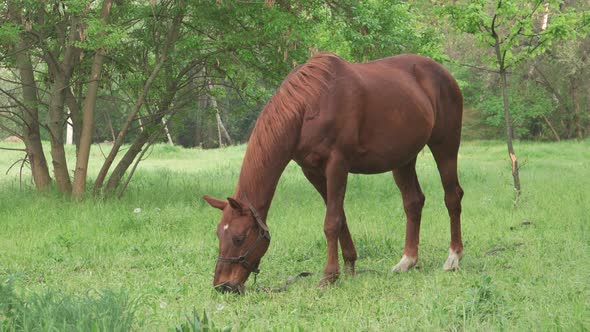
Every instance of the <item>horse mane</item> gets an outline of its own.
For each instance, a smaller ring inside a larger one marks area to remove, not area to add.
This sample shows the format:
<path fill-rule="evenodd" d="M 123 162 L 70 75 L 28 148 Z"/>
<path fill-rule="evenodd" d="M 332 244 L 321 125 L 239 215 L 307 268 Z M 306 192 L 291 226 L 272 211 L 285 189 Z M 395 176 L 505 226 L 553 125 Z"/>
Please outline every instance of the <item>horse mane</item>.
<path fill-rule="evenodd" d="M 340 59 L 337 55 L 329 53 L 318 53 L 310 58 L 306 63 L 295 68 L 282 83 L 265 107 L 264 111 L 276 116 L 285 115 L 302 111 L 308 109 L 312 103 L 316 101 L 326 87 L 329 79 L 332 75 L 332 70 L 331 65 L 335 59 Z"/>
<path fill-rule="evenodd" d="M 318 53 L 313 56 L 305 63 L 295 68 L 284 80 L 263 109 L 257 121 L 249 141 L 242 169 L 242 174 L 246 170 L 259 169 L 277 159 L 278 154 L 291 152 L 298 140 L 300 129 L 304 115 L 309 111 L 314 111 L 312 108 L 328 85 L 329 80 L 333 77 L 333 66 L 334 60 L 342 60 L 337 55 L 329 53 Z M 247 181 L 254 181 L 261 175 L 254 172 Z M 284 159 L 282 155 L 280 159 Z"/>
<path fill-rule="evenodd" d="M 264 145 L 268 145 L 281 138 L 285 133 L 280 130 L 295 122 L 300 123 L 305 111 L 309 111 L 322 93 L 326 89 L 328 82 L 332 75 L 332 61 L 340 58 L 336 55 L 329 53 L 318 53 L 310 58 L 306 63 L 299 66 L 294 69 L 281 84 L 264 108 L 257 122 L 251 138 L 254 139 L 260 139 Z"/>
<path fill-rule="evenodd" d="M 340 59 L 337 55 L 329 53 L 318 53 L 310 58 L 306 63 L 299 66 L 294 69 L 281 84 L 264 108 L 259 117 L 252 135 L 252 139 L 259 139 L 267 145 L 272 143 L 284 134 L 279 128 L 288 127 L 287 124 L 295 122 L 300 122 L 305 111 L 309 111 L 322 93 L 326 88 L 333 73 L 331 65 L 335 59 Z"/>

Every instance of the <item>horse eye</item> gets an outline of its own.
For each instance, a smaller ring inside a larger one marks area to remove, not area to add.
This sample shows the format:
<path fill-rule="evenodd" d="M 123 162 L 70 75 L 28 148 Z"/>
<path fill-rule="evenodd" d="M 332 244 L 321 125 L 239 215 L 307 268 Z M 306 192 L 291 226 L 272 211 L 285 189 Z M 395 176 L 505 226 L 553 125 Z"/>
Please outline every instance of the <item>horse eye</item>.
<path fill-rule="evenodd" d="M 232 237 L 232 241 L 235 246 L 241 246 L 243 244 L 245 237 Z"/>

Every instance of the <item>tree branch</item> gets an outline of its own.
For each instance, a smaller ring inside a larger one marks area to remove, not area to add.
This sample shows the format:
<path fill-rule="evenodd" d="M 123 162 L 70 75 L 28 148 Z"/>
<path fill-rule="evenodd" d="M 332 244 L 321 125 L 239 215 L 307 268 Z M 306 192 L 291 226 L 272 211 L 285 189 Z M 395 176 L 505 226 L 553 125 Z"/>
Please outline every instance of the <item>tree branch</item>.
<path fill-rule="evenodd" d="M 28 125 L 25 120 L 26 119 L 23 119 L 21 115 L 15 112 L 9 111 L 0 111 L 0 116 L 11 121 L 20 126 Z M 10 116 L 8 115 L 11 115 L 18 118 L 18 119 L 22 121 L 23 122 L 18 122 L 17 120 Z"/>
<path fill-rule="evenodd" d="M 0 147 L 0 150 L 16 151 L 20 151 L 24 152 L 28 151 L 26 149 L 14 148 L 12 148 Z"/>
<path fill-rule="evenodd" d="M 0 128 L 6 131 L 12 135 L 17 137 L 22 140 L 24 140 L 24 138 L 21 134 L 6 126 L 0 123 Z"/>

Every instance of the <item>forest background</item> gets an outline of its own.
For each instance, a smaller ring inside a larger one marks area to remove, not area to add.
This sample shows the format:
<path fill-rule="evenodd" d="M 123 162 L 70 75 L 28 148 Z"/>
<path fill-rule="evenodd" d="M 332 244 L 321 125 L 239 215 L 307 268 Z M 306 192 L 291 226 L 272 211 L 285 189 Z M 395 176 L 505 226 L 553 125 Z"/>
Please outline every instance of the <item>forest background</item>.
<path fill-rule="evenodd" d="M 590 77 L 588 68 L 590 43 L 587 33 L 590 23 L 590 1 L 502 1 L 396 1 L 305 0 L 301 1 L 194 1 L 186 0 L 116 1 L 50 1 L 10 0 L 0 5 L 0 138 L 17 137 L 25 142 L 21 164 L 30 166 L 36 187 L 41 191 L 55 182 L 60 191 L 82 199 L 89 192 L 87 174 L 90 144 L 100 143 L 105 160 L 97 176 L 90 184 L 93 194 L 114 194 L 151 144 L 162 142 L 190 147 L 210 148 L 247 141 L 257 116 L 279 84 L 290 71 L 319 51 L 333 52 L 352 62 L 363 62 L 403 53 L 416 53 L 428 56 L 444 64 L 459 81 L 465 100 L 463 139 L 506 139 L 512 164 L 515 190 L 519 193 L 518 166 L 511 139 L 546 140 L 582 139 L 590 134 Z M 76 165 L 68 165 L 64 147 L 68 143 L 76 146 Z M 42 141 L 50 141 L 50 162 L 46 158 Z M 123 144 L 130 144 L 129 149 L 120 151 Z"/>

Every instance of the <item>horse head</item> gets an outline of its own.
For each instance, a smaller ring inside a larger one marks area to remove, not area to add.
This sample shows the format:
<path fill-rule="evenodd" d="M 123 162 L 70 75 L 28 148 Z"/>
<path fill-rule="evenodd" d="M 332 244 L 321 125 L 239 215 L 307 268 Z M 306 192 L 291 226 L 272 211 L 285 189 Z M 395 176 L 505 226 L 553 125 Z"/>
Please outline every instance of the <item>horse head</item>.
<path fill-rule="evenodd" d="M 242 293 L 244 289 L 244 284 L 251 273 L 259 273 L 258 267 L 261 259 L 268 249 L 270 242 L 270 232 L 254 207 L 249 203 L 230 198 L 223 200 L 216 199 L 209 196 L 203 197 L 212 207 L 222 210 L 222 218 L 217 227 L 217 236 L 219 240 L 219 254 L 215 268 L 214 287 L 220 291 L 227 292 Z"/>

